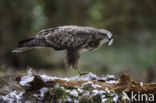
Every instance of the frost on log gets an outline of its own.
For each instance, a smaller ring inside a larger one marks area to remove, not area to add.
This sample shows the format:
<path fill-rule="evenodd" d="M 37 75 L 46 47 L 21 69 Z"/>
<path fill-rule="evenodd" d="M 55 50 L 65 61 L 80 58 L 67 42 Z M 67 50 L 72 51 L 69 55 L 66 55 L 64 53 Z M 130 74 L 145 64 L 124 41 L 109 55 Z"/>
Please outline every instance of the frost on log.
<path fill-rule="evenodd" d="M 113 75 L 109 75 L 101 77 L 99 77 L 92 73 L 82 76 L 77 76 L 73 77 L 65 78 L 50 76 L 44 74 L 40 75 L 35 75 L 30 71 L 28 71 L 27 75 L 18 75 L 15 79 L 21 87 L 23 87 L 24 91 L 20 92 L 14 91 L 5 96 L 0 96 L 0 101 L 4 102 L 11 101 L 11 103 L 15 102 L 19 103 L 24 102 L 31 102 L 29 103 L 37 102 L 41 103 L 39 102 L 64 103 L 104 103 L 111 102 L 109 103 L 125 102 L 125 103 L 130 101 L 130 94 L 131 92 L 143 94 L 143 93 L 150 94 L 156 94 L 156 83 L 144 83 L 131 80 L 128 74 L 124 74 L 118 79 Z"/>

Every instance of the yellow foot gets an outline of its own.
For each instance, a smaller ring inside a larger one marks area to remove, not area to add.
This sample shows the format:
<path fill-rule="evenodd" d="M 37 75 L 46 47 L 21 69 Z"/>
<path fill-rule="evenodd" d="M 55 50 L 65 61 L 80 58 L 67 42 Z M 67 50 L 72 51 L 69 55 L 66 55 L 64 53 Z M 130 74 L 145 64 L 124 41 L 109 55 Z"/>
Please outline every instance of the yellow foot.
<path fill-rule="evenodd" d="M 80 69 L 75 69 L 76 71 L 79 75 L 80 76 L 82 76 L 87 74 L 89 73 L 82 73 L 78 70 Z"/>

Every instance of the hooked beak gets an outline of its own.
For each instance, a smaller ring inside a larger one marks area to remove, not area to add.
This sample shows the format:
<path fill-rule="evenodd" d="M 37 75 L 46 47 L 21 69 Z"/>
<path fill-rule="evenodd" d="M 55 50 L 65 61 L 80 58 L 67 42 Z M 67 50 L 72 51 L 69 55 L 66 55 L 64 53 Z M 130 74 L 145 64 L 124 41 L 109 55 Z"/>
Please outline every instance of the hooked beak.
<path fill-rule="evenodd" d="M 109 38 L 109 43 L 108 44 L 109 46 L 112 45 L 113 41 L 113 38 Z"/>

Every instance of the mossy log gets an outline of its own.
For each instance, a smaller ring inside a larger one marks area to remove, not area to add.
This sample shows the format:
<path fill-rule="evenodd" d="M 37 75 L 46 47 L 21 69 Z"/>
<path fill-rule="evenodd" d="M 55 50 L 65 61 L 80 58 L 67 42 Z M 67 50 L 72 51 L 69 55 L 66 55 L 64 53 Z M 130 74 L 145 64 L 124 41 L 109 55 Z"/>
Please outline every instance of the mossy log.
<path fill-rule="evenodd" d="M 30 73 L 26 74 L 28 75 L 17 75 L 15 79 L 22 88 L 23 86 L 24 92 L 17 93 L 16 91 L 9 94 L 0 98 L 0 102 L 1 100 L 5 103 L 7 99 L 19 103 L 25 101 L 32 103 L 36 102 L 39 103 L 45 102 L 56 103 L 124 103 L 122 102 L 127 103 L 131 102 L 131 92 L 138 93 L 138 95 L 144 94 L 148 94 L 147 95 L 151 94 L 155 95 L 156 93 L 156 83 L 144 83 L 132 80 L 131 80 L 129 75 L 128 74 L 124 74 L 118 79 L 117 79 L 112 75 L 107 76 L 103 77 L 98 77 L 94 74 L 90 73 L 84 76 L 78 76 L 67 78 L 63 78 L 50 76 L 44 75 L 46 74 L 40 75 L 34 75 Z M 147 100 L 148 102 L 148 98 L 143 98 L 141 102 L 145 102 Z M 152 98 L 153 101 L 156 98 Z"/>
<path fill-rule="evenodd" d="M 102 90 L 108 88 L 109 88 L 110 91 L 115 91 L 113 92 L 119 93 L 123 92 L 123 91 L 128 93 L 129 92 L 133 91 L 134 92 L 147 93 L 151 93 L 156 94 L 156 83 L 147 83 L 141 84 L 141 82 L 136 82 L 138 81 L 131 80 L 128 74 L 123 74 L 120 78 L 118 83 L 106 83 L 105 81 L 101 80 L 89 80 L 95 84 L 97 84 L 102 87 L 98 87 L 98 90 Z M 31 86 L 29 87 L 21 86 L 23 87 L 28 91 L 36 90 L 40 89 L 44 87 L 53 87 L 57 84 L 58 84 L 63 87 L 69 89 L 74 89 L 76 85 L 77 86 L 81 86 L 83 83 L 88 82 L 88 80 L 74 81 L 58 80 L 60 79 L 56 80 L 51 80 L 45 83 L 41 78 L 40 76 L 36 75 L 34 75 L 34 80 L 30 82 Z M 14 79 L 20 84 L 19 82 L 23 76 L 24 75 L 19 75 Z"/>

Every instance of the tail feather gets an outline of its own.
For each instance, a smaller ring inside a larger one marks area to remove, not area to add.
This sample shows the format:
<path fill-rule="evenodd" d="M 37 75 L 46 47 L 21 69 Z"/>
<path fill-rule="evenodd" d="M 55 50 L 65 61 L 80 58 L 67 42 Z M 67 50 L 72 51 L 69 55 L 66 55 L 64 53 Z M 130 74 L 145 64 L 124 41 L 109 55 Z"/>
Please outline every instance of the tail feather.
<path fill-rule="evenodd" d="M 28 47 L 41 46 L 45 46 L 45 40 L 43 39 L 32 38 L 30 39 L 24 40 L 19 42 L 19 47 Z"/>
<path fill-rule="evenodd" d="M 56 50 L 64 50 L 64 47 L 62 47 L 56 46 L 46 41 L 48 40 L 45 39 L 31 38 L 30 39 L 24 40 L 19 42 L 18 48 L 12 51 L 13 52 L 21 52 L 31 49 L 35 47 L 50 47 Z"/>
<path fill-rule="evenodd" d="M 44 39 L 31 38 L 31 39 L 24 40 L 19 42 L 18 48 L 12 51 L 13 52 L 20 52 L 28 50 L 33 48 L 37 46 L 42 46 L 42 47 L 46 46 L 46 43 Z"/>
<path fill-rule="evenodd" d="M 21 52 L 32 49 L 34 47 L 23 47 L 15 49 L 11 52 L 16 53 L 17 53 Z"/>
<path fill-rule="evenodd" d="M 32 41 L 35 41 L 37 39 L 35 38 L 31 38 L 29 39 L 23 40 L 18 43 L 18 47 L 30 46 L 30 43 L 32 46 Z M 34 44 L 34 43 L 33 42 L 33 44 Z"/>

